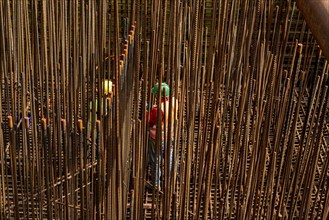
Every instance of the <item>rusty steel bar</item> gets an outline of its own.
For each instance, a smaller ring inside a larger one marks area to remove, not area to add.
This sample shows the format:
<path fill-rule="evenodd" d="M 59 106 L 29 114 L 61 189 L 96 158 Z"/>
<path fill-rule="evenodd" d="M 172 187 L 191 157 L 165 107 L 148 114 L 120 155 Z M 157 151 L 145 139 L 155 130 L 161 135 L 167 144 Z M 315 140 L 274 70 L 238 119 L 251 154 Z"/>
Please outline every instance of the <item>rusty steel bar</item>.
<path fill-rule="evenodd" d="M 305 19 L 315 37 L 317 41 L 321 47 L 326 58 L 329 59 L 329 1 L 327 0 L 297 0 L 297 5 L 298 7 Z"/>
<path fill-rule="evenodd" d="M 328 215 L 329 193 L 328 185 L 329 153 L 329 96 L 328 63 L 322 55 L 325 50 L 321 51 L 303 17 L 296 9 L 296 1 L 273 1 L 250 0 L 241 1 L 201 0 L 193 1 L 159 0 L 131 1 L 122 0 L 80 1 L 0 0 L 0 204 L 0 219 L 240 219 L 285 219 L 306 218 L 325 219 Z M 151 88 L 157 83 L 166 82 L 170 88 L 169 103 L 157 109 L 158 115 L 168 119 L 168 124 L 157 117 L 157 138 L 152 140 L 149 134 L 151 108 L 160 102 L 154 99 L 164 94 L 159 90 L 157 95 L 151 93 Z M 161 170 L 160 185 L 154 184 L 155 170 L 149 162 L 149 143 L 156 143 L 156 162 Z M 299 6 L 323 4 L 319 2 L 298 1 Z M 308 8 L 305 17 L 312 15 L 318 17 L 315 9 Z M 324 24 L 319 17 L 318 30 Z"/>

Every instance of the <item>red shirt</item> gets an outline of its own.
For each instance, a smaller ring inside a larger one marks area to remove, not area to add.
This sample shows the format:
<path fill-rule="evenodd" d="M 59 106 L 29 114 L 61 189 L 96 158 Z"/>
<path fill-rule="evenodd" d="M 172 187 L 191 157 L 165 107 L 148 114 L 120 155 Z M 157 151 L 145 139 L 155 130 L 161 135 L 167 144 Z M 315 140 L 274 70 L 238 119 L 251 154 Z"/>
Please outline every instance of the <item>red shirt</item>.
<path fill-rule="evenodd" d="M 156 125 L 157 121 L 157 117 L 158 107 L 157 105 L 154 105 L 151 111 L 149 123 L 149 126 L 152 127 L 155 125 Z M 166 101 L 169 101 L 169 99 L 167 96 L 166 98 L 162 98 L 161 100 L 161 104 L 162 103 Z M 164 113 L 162 110 L 162 120 L 164 120 Z M 148 113 L 147 111 L 147 115 L 148 117 Z"/>

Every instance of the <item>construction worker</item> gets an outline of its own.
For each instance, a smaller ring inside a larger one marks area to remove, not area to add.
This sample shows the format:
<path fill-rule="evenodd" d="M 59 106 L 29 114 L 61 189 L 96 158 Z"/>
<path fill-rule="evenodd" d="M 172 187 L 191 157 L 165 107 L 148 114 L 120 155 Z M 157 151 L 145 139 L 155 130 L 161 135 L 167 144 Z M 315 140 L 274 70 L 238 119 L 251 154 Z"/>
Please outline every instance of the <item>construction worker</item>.
<path fill-rule="evenodd" d="M 160 187 L 161 169 L 161 164 L 162 156 L 167 145 L 168 135 L 170 135 L 170 145 L 169 172 L 171 173 L 172 168 L 173 150 L 174 125 L 174 120 L 176 115 L 174 110 L 175 102 L 173 97 L 172 100 L 172 104 L 171 109 L 169 109 L 170 105 L 169 95 L 170 93 L 170 87 L 165 83 L 161 83 L 161 89 L 158 83 L 152 88 L 151 92 L 155 95 L 156 99 L 156 104 L 152 108 L 150 113 L 150 117 L 148 122 L 149 128 L 149 161 L 151 168 L 152 177 L 151 178 L 153 183 L 155 187 Z M 156 151 L 157 123 L 158 105 L 161 104 L 161 110 L 162 114 L 161 119 L 161 132 L 162 130 L 161 139 L 162 137 L 161 144 L 161 149 L 159 149 L 159 154 L 156 158 Z M 158 94 L 160 88 L 161 90 L 161 100 L 159 100 Z M 169 131 L 169 121 L 171 121 L 171 131 Z M 171 120 L 169 120 L 170 114 L 171 110 Z M 147 114 L 148 117 L 148 111 Z"/>
<path fill-rule="evenodd" d="M 103 82 L 103 92 L 105 97 L 108 98 L 112 99 L 113 91 L 112 89 L 113 85 L 111 80 L 109 80 L 105 79 Z M 95 101 L 96 113 L 96 117 L 99 114 L 98 109 L 98 99 L 96 99 Z M 92 108 L 93 104 L 91 100 L 90 105 L 90 118 L 92 118 L 91 113 L 92 115 Z M 100 99 L 102 100 L 101 105 L 103 106 L 106 100 Z M 98 120 L 98 117 L 95 119 Z M 97 93 L 97 89 L 96 87 L 96 91 Z M 106 111 L 105 114 L 107 113 Z"/>

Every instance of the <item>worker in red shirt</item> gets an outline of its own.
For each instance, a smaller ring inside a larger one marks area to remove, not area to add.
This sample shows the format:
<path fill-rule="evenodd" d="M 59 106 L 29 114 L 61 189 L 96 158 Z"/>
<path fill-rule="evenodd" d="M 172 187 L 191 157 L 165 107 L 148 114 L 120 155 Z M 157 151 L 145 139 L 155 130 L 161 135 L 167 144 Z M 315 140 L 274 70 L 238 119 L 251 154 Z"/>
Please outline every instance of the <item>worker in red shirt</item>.
<path fill-rule="evenodd" d="M 161 83 L 161 101 L 158 97 L 159 85 L 158 83 L 152 88 L 151 92 L 155 95 L 156 99 L 156 104 L 152 108 L 150 113 L 150 117 L 148 122 L 149 128 L 149 160 L 151 168 L 151 172 L 152 176 L 151 179 L 155 187 L 160 187 L 161 170 L 161 166 L 162 156 L 163 155 L 165 146 L 167 147 L 168 135 L 170 135 L 170 147 L 169 170 L 170 174 L 172 169 L 173 149 L 174 127 L 174 120 L 176 115 L 174 110 L 175 104 L 174 98 L 172 98 L 172 105 L 170 110 L 170 102 L 169 98 L 170 90 L 169 86 L 165 83 Z M 156 156 L 156 149 L 157 127 L 157 123 L 158 105 L 161 104 L 161 113 L 162 111 L 161 120 L 161 149 L 159 149 L 159 155 Z M 169 122 L 171 122 L 171 129 L 169 132 Z M 168 119 L 171 115 L 171 120 Z M 170 111 L 172 112 L 170 116 Z"/>

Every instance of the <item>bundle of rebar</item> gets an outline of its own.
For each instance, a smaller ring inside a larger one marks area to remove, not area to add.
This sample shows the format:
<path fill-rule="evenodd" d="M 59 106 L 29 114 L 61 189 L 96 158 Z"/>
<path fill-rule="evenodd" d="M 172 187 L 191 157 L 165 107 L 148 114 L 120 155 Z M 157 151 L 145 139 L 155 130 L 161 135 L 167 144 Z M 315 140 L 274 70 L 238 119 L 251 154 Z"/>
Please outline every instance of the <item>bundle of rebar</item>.
<path fill-rule="evenodd" d="M 0 183 L 0 219 L 296 219 L 329 219 L 329 151 L 328 80 L 329 64 L 294 1 L 286 0 L 144 0 L 99 0 L 0 0 L 0 72 L 1 76 L 0 99 Z M 174 112 L 158 107 L 158 115 L 169 115 L 168 130 L 174 132 L 173 143 L 170 136 L 161 131 L 162 116 L 157 117 L 156 155 L 164 155 L 156 161 L 162 170 L 160 187 L 155 187 L 150 179 L 155 177 L 149 162 L 149 116 L 157 95 L 151 93 L 152 86 L 166 82 L 170 88 L 169 109 L 174 108 Z M 170 160 L 171 147 L 174 155 Z"/>

